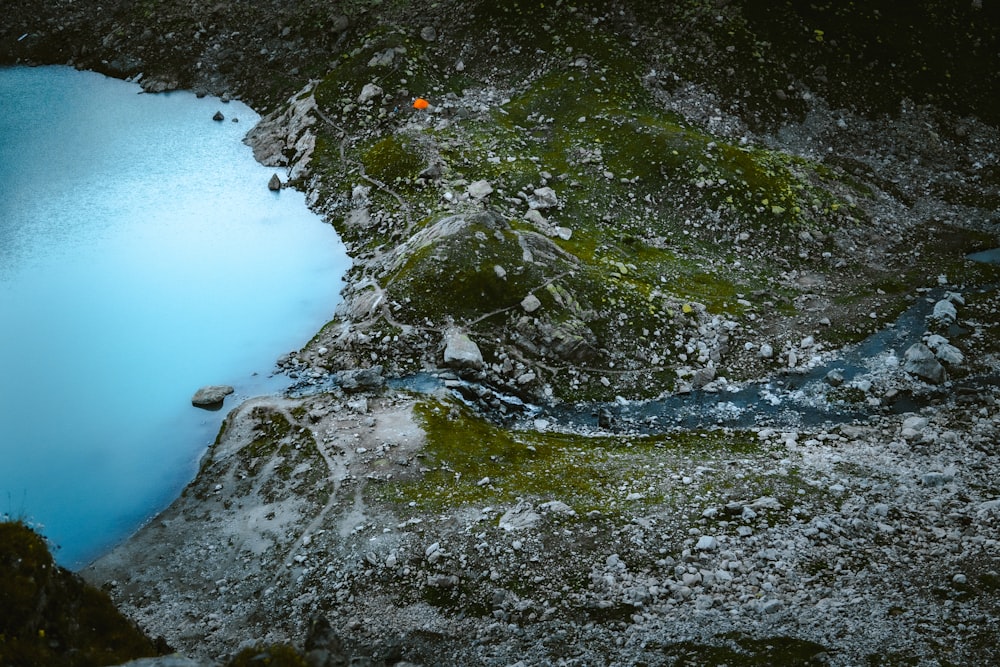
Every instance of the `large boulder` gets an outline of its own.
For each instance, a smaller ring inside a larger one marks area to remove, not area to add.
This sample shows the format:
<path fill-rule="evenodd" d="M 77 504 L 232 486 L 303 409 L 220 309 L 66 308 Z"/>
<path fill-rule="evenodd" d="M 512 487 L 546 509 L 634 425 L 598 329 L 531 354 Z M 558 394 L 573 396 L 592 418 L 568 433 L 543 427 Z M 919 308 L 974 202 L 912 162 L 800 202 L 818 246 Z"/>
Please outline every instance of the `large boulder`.
<path fill-rule="evenodd" d="M 234 392 L 234 387 L 226 385 L 211 385 L 200 388 L 194 395 L 191 400 L 192 404 L 197 407 L 209 409 L 216 409 L 222 406 L 225 397 Z"/>
<path fill-rule="evenodd" d="M 945 381 L 945 369 L 936 357 L 933 351 L 922 343 L 913 343 L 904 354 L 904 371 L 933 384 L 939 384 Z"/>
<path fill-rule="evenodd" d="M 456 329 L 448 330 L 445 336 L 444 365 L 453 368 L 481 370 L 484 365 L 483 356 L 477 344 L 466 334 Z"/>
<path fill-rule="evenodd" d="M 334 377 L 339 386 L 347 393 L 353 393 L 367 391 L 376 391 L 381 389 L 385 383 L 382 365 L 377 365 L 371 368 L 348 370 L 337 372 Z"/>

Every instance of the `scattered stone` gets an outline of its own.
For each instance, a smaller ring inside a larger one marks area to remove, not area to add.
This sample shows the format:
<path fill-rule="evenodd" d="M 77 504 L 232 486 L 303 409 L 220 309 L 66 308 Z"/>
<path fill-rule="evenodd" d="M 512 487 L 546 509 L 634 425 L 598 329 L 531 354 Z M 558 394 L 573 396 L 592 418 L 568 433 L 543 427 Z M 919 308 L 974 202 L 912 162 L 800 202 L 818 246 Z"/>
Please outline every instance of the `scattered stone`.
<path fill-rule="evenodd" d="M 957 311 L 954 304 L 951 301 L 942 299 L 935 304 L 930 318 L 935 321 L 945 326 L 952 324 L 957 320 Z"/>
<path fill-rule="evenodd" d="M 548 187 L 544 187 L 533 190 L 533 195 L 528 202 L 531 209 L 545 209 L 554 208 L 559 206 L 558 196 L 552 188 Z"/>
<path fill-rule="evenodd" d="M 719 545 L 719 541 L 715 536 L 704 535 L 699 538 L 695 548 L 700 551 L 713 551 L 717 549 Z"/>
<path fill-rule="evenodd" d="M 541 301 L 533 294 L 528 294 L 520 303 L 521 308 L 527 313 L 534 313 L 541 305 Z"/>
<path fill-rule="evenodd" d="M 842 385 L 844 381 L 844 377 L 841 371 L 836 369 L 833 369 L 827 373 L 824 379 L 830 386 L 834 387 L 838 387 Z"/>
<path fill-rule="evenodd" d="M 219 122 L 223 121 L 225 117 L 224 116 L 221 111 L 217 111 L 213 116 L 213 120 Z"/>
<path fill-rule="evenodd" d="M 770 344 L 766 343 L 762 343 L 758 350 L 758 357 L 765 359 L 769 359 L 773 358 L 774 354 L 773 348 Z"/>
<path fill-rule="evenodd" d="M 771 599 L 764 602 L 761 606 L 761 611 L 766 614 L 774 614 L 780 612 L 783 608 L 783 603 L 779 600 L 775 599 Z"/>
<path fill-rule="evenodd" d="M 277 174 L 273 174 L 270 179 L 268 183 L 268 189 L 271 191 L 280 191 L 282 187 L 282 182 Z"/>
<path fill-rule="evenodd" d="M 486 197 L 493 192 L 493 188 L 487 180 L 478 180 L 468 185 L 467 190 L 469 197 L 476 200 L 480 200 Z"/>
<path fill-rule="evenodd" d="M 525 501 L 520 501 L 512 508 L 503 514 L 499 520 L 499 527 L 506 531 L 516 531 L 530 528 L 537 524 L 541 517 L 533 510 L 533 506 L 529 503 Z"/>
<path fill-rule="evenodd" d="M 210 385 L 198 389 L 191 400 L 193 406 L 204 408 L 218 408 L 223 404 L 225 397 L 234 392 L 234 387 L 226 385 Z"/>
<path fill-rule="evenodd" d="M 699 389 L 704 387 L 716 378 L 716 368 L 709 366 L 697 370 L 692 377 L 691 384 L 694 389 Z"/>
<path fill-rule="evenodd" d="M 920 416 L 912 416 L 905 419 L 902 424 L 900 433 L 903 438 L 907 440 L 912 440 L 919 437 L 928 424 L 928 419 Z"/>
<path fill-rule="evenodd" d="M 954 481 L 954 473 L 933 471 L 922 474 L 920 479 L 922 484 L 929 487 L 938 487 Z"/>
<path fill-rule="evenodd" d="M 383 92 L 382 88 L 376 84 L 372 83 L 366 83 L 363 88 L 357 99 L 358 104 L 364 104 L 373 100 L 378 97 L 382 96 Z"/>
<path fill-rule="evenodd" d="M 421 29 L 420 34 L 421 39 L 428 42 L 432 42 L 436 40 L 437 34 L 435 28 L 431 26 L 426 26 Z"/>

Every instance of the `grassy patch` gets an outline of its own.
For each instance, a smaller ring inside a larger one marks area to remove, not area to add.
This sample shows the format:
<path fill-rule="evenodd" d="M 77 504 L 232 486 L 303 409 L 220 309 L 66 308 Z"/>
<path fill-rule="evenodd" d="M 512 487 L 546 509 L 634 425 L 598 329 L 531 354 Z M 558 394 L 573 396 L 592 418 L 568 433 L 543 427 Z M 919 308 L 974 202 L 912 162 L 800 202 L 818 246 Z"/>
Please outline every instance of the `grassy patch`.
<path fill-rule="evenodd" d="M 756 451 L 759 443 L 749 434 L 718 431 L 690 432 L 638 437 L 589 437 L 552 432 L 516 431 L 498 427 L 458 405 L 430 401 L 418 404 L 414 411 L 427 436 L 422 467 L 426 470 L 419 481 L 394 483 L 380 487 L 388 499 L 403 504 L 413 502 L 426 509 L 437 510 L 448 507 L 510 503 L 521 497 L 540 501 L 559 500 L 568 504 L 581 514 L 594 510 L 612 514 L 624 512 L 630 506 L 668 502 L 674 487 L 663 466 L 681 457 L 699 456 L 706 459 Z"/>

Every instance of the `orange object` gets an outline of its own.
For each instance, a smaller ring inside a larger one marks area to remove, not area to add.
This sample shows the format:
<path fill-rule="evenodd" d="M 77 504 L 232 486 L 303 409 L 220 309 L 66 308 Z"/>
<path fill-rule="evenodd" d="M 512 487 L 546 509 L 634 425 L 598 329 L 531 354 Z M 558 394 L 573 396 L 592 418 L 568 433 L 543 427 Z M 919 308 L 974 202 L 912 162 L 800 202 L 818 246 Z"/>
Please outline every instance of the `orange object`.
<path fill-rule="evenodd" d="M 429 103 L 426 99 L 422 98 L 417 98 L 413 103 L 413 108 L 421 110 L 429 108 Z"/>

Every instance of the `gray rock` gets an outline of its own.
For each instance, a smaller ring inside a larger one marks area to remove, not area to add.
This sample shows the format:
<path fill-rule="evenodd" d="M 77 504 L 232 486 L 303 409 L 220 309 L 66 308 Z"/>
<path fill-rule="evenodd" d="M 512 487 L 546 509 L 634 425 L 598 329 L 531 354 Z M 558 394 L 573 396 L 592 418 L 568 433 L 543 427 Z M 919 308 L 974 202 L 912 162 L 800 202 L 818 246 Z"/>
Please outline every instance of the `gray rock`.
<path fill-rule="evenodd" d="M 769 359 L 773 357 L 774 353 L 773 347 L 770 344 L 764 343 L 759 346 L 758 355 L 760 358 Z"/>
<path fill-rule="evenodd" d="M 907 440 L 912 440 L 917 438 L 924 430 L 928 424 L 928 419 L 920 416 L 912 416 L 905 419 L 902 424 L 900 433 L 903 438 Z"/>
<path fill-rule="evenodd" d="M 427 26 L 422 28 L 420 32 L 420 37 L 424 40 L 428 42 L 432 42 L 436 40 L 437 36 L 435 28 L 431 26 Z"/>
<path fill-rule="evenodd" d="M 395 58 L 397 52 L 395 48 L 390 48 L 377 53 L 368 61 L 368 67 L 387 67 L 391 66 Z"/>
<path fill-rule="evenodd" d="M 268 183 L 268 189 L 272 191 L 279 191 L 282 187 L 282 182 L 277 174 L 273 174 L 270 179 Z"/>
<path fill-rule="evenodd" d="M 711 551 L 717 549 L 719 545 L 718 539 L 713 536 L 704 535 L 699 538 L 695 548 L 701 551 Z"/>
<path fill-rule="evenodd" d="M 933 487 L 942 486 L 954 480 L 954 473 L 933 471 L 925 473 L 921 476 L 921 482 L 924 486 Z"/>
<path fill-rule="evenodd" d="M 455 575 L 434 574 L 436 575 L 428 575 L 427 582 L 428 586 L 439 588 L 453 588 L 459 584 L 459 577 Z"/>
<path fill-rule="evenodd" d="M 766 614 L 773 614 L 777 613 L 781 611 L 783 607 L 783 603 L 780 600 L 772 599 L 764 602 L 761 606 L 761 611 Z"/>
<path fill-rule="evenodd" d="M 384 93 L 381 87 L 373 83 L 366 83 L 357 99 L 358 103 L 363 104 L 381 96 Z"/>
<path fill-rule="evenodd" d="M 529 222 L 543 229 L 547 229 L 549 226 L 548 220 L 536 209 L 531 209 L 524 215 L 524 219 Z"/>
<path fill-rule="evenodd" d="M 552 188 L 548 187 L 534 189 L 533 194 L 529 202 L 530 209 L 543 209 L 554 208 L 559 206 L 558 196 Z"/>
<path fill-rule="evenodd" d="M 524 385 L 528 384 L 532 382 L 536 379 L 536 375 L 533 371 L 529 371 L 519 375 L 516 379 L 516 382 L 520 385 Z"/>
<path fill-rule="evenodd" d="M 219 122 L 223 121 L 225 117 L 224 116 L 221 111 L 217 111 L 213 116 L 213 120 Z"/>
<path fill-rule="evenodd" d="M 521 308 L 527 313 L 535 312 L 541 305 L 540 300 L 533 294 L 528 294 L 520 303 Z"/>
<path fill-rule="evenodd" d="M 453 368 L 469 368 L 478 370 L 483 368 L 484 362 L 481 351 L 476 344 L 468 335 L 455 329 L 451 329 L 445 335 L 444 365 Z"/>
<path fill-rule="evenodd" d="M 334 378 L 337 383 L 344 391 L 349 393 L 365 391 L 372 391 L 381 389 L 385 385 L 385 380 L 382 374 L 382 366 L 378 365 L 371 368 L 340 371 L 334 374 Z"/>
<path fill-rule="evenodd" d="M 234 392 L 234 387 L 226 385 L 211 385 L 200 388 L 194 395 L 191 400 L 192 404 L 197 407 L 210 408 L 216 408 L 221 406 L 226 396 Z"/>
<path fill-rule="evenodd" d="M 922 343 L 913 343 L 904 354 L 904 371 L 933 384 L 941 384 L 945 379 L 945 370 L 932 351 Z"/>
<path fill-rule="evenodd" d="M 964 355 L 958 348 L 948 343 L 944 343 L 937 346 L 934 350 L 934 354 L 941 362 L 950 366 L 960 366 L 964 361 Z"/>
<path fill-rule="evenodd" d="M 825 380 L 830 386 L 834 387 L 838 387 L 842 385 L 844 381 L 844 377 L 841 371 L 834 369 L 826 373 Z"/>
<path fill-rule="evenodd" d="M 475 199 L 483 199 L 494 191 L 489 182 L 485 180 L 478 180 L 468 185 L 467 190 L 470 198 Z"/>
<path fill-rule="evenodd" d="M 540 515 L 533 511 L 533 505 L 524 501 L 520 501 L 512 508 L 503 514 L 499 520 L 499 527 L 506 531 L 515 531 L 530 528 L 537 524 L 540 519 Z"/>
<path fill-rule="evenodd" d="M 949 325 L 953 323 L 957 320 L 957 310 L 952 302 L 944 299 L 937 302 L 930 317 L 934 320 L 944 325 Z"/>
<path fill-rule="evenodd" d="M 700 389 L 714 380 L 716 376 L 716 368 L 709 366 L 697 370 L 694 374 L 691 381 L 692 387 L 696 389 Z"/>
<path fill-rule="evenodd" d="M 121 667 L 208 667 L 215 664 L 213 661 L 198 661 L 176 654 L 171 655 L 133 660 L 123 664 Z"/>
<path fill-rule="evenodd" d="M 543 503 L 538 507 L 544 512 L 571 515 L 575 515 L 575 511 L 567 504 L 561 501 L 556 500 Z"/>

